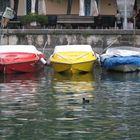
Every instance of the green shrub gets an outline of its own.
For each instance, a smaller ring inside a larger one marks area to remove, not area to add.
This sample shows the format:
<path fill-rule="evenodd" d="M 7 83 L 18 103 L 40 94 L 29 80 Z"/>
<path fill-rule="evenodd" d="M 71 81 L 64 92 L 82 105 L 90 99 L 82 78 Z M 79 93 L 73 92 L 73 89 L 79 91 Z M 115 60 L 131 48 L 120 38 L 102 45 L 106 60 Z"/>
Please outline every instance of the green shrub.
<path fill-rule="evenodd" d="M 36 21 L 39 23 L 41 24 L 39 25 L 43 25 L 48 24 L 48 17 L 43 15 L 40 15 L 36 16 L 37 21 L 36 19 Z"/>
<path fill-rule="evenodd" d="M 43 25 L 47 24 L 48 22 L 48 17 L 44 15 L 30 14 L 28 15 L 22 16 L 20 19 L 20 20 L 23 25 L 30 24 L 31 22 L 35 22 L 35 21 L 40 24 Z"/>

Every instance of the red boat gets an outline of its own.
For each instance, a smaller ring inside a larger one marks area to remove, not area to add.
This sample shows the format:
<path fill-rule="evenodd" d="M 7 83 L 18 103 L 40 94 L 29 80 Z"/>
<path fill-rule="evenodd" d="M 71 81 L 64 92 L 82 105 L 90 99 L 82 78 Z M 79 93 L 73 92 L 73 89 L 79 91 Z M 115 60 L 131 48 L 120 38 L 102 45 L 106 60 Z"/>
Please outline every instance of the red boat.
<path fill-rule="evenodd" d="M 43 69 L 46 63 L 45 57 L 43 53 L 37 50 L 35 46 L 31 45 L 1 45 L 0 48 L 0 72 L 6 74 L 19 73 L 36 72 Z"/>

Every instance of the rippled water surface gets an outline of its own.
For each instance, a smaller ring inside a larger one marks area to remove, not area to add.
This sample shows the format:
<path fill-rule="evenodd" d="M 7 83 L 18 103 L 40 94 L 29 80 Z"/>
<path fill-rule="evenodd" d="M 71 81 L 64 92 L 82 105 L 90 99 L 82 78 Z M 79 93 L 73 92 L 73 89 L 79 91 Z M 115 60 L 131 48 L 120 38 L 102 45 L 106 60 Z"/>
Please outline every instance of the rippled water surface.
<path fill-rule="evenodd" d="M 46 68 L 46 70 L 37 74 L 28 74 L 0 76 L 0 140 L 140 140 L 140 73 L 129 73 L 125 74 L 117 73 L 111 73 L 103 72 L 98 69 L 95 70 L 93 74 L 73 75 L 66 75 L 54 74 L 51 68 Z M 82 102 L 84 97 L 86 99 L 87 103 Z"/>

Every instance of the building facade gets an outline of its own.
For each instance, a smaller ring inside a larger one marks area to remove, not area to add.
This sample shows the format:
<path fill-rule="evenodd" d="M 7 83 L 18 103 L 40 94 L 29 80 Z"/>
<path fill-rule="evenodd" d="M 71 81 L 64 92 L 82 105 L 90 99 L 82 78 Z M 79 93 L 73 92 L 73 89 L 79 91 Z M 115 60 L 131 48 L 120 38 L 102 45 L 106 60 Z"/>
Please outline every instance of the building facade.
<path fill-rule="evenodd" d="M 57 1 L 53 0 L 19 0 L 18 5 L 18 10 L 17 14 L 20 15 L 25 15 L 31 12 L 32 3 L 33 1 L 37 1 L 38 3 L 38 12 L 41 14 L 51 15 L 66 14 L 67 12 L 67 10 L 68 0 L 59 0 L 61 1 L 55 0 Z M 117 0 L 96 0 L 98 9 L 100 15 L 114 15 L 116 14 L 117 6 Z M 91 5 L 93 0 L 73 0 L 71 8 L 71 13 L 69 14 L 74 14 L 78 15 L 80 10 L 80 1 L 83 1 L 84 3 L 84 15 L 87 16 L 85 15 L 89 16 L 91 11 Z M 11 6 L 9 7 L 13 8 L 14 2 L 14 0 L 0 0 L 0 13 L 1 15 L 6 6 Z"/>
<path fill-rule="evenodd" d="M 18 1 L 17 14 L 19 16 L 26 15 L 33 12 L 37 12 L 38 14 L 49 15 L 66 15 L 68 11 L 68 1 L 70 0 L 0 0 L 0 14 L 1 16 L 7 6 L 13 8 L 14 8 L 14 5 L 15 1 Z M 98 14 L 101 15 L 116 15 L 118 9 L 119 9 L 125 5 L 121 4 L 121 6 L 118 4 L 125 0 L 73 0 L 71 4 L 70 13 L 68 14 L 75 15 L 90 16 L 94 16 L 93 11 L 95 11 L 95 9 L 97 6 Z M 126 0 L 127 2 L 128 4 L 128 1 L 136 4 L 132 4 L 132 8 L 138 10 L 136 9 L 140 9 L 140 0 Z M 96 2 L 96 7 L 95 6 L 94 2 Z M 131 13 L 132 15 L 132 12 Z"/>

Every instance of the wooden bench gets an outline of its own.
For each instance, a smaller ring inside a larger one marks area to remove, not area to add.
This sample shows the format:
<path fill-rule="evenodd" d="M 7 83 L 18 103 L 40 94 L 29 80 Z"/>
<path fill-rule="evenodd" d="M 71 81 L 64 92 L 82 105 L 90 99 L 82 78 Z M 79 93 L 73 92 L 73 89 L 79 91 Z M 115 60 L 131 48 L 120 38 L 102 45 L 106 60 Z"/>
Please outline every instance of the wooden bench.
<path fill-rule="evenodd" d="M 71 15 L 61 15 L 57 16 L 57 24 L 62 26 L 66 27 L 66 28 L 71 26 L 73 28 L 77 28 L 81 26 L 88 27 L 89 26 L 93 26 L 94 24 L 94 17 L 92 16 L 85 16 Z"/>

